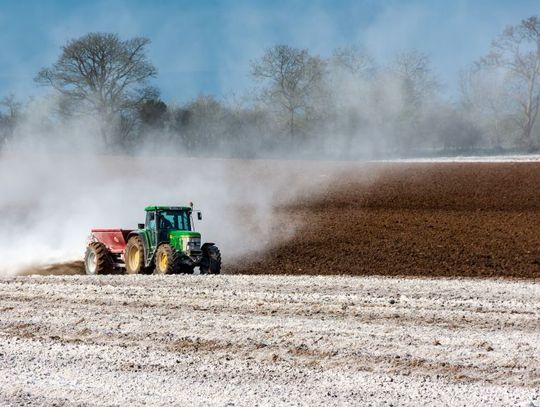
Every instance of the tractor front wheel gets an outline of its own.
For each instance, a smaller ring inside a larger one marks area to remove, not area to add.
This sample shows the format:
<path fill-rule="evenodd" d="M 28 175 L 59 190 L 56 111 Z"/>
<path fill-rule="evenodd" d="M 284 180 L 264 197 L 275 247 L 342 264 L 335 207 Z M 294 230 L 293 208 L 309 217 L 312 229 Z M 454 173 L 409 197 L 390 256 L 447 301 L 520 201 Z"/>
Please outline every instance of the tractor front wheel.
<path fill-rule="evenodd" d="M 179 272 L 178 257 L 178 252 L 169 244 L 163 244 L 158 247 L 156 252 L 155 259 L 155 274 L 173 274 Z"/>
<path fill-rule="evenodd" d="M 100 242 L 91 242 L 87 247 L 85 255 L 84 265 L 86 274 L 90 275 L 103 274 L 108 274 L 112 273 L 113 269 L 113 263 L 108 250 L 104 244 Z"/>
<path fill-rule="evenodd" d="M 221 270 L 221 254 L 217 246 L 210 244 L 205 244 L 202 249 L 203 253 L 203 256 L 200 267 L 200 274 L 220 274 Z"/>
<path fill-rule="evenodd" d="M 125 265 L 127 274 L 141 274 L 144 270 L 144 250 L 142 241 L 139 236 L 134 236 L 129 239 L 124 254 Z"/>

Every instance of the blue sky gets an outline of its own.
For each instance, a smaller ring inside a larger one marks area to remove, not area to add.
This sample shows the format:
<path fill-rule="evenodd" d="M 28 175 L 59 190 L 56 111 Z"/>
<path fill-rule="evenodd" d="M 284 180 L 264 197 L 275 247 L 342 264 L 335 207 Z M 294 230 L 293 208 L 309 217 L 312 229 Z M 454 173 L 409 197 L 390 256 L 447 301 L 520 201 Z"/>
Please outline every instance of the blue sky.
<path fill-rule="evenodd" d="M 44 92 L 33 83 L 33 78 L 41 67 L 52 64 L 59 55 L 61 46 L 68 40 L 92 31 L 118 32 L 122 37 L 146 36 L 153 40 L 148 53 L 160 73 L 154 84 L 161 89 L 164 101 L 181 103 L 202 93 L 224 97 L 234 93 L 239 95 L 250 88 L 249 63 L 261 56 L 266 47 L 279 43 L 308 48 L 315 54 L 327 57 L 335 47 L 355 46 L 372 54 L 378 62 L 384 63 L 397 51 L 414 47 L 432 55 L 434 68 L 445 83 L 449 95 L 455 93 L 459 70 L 486 52 L 492 39 L 508 24 L 516 24 L 523 18 L 540 13 L 540 2 L 536 0 L 493 1 L 391 0 L 297 0 L 253 1 L 231 0 L 186 1 L 180 0 L 104 0 L 88 1 L 62 0 L 0 0 L 0 96 L 13 92 L 22 99 Z"/>

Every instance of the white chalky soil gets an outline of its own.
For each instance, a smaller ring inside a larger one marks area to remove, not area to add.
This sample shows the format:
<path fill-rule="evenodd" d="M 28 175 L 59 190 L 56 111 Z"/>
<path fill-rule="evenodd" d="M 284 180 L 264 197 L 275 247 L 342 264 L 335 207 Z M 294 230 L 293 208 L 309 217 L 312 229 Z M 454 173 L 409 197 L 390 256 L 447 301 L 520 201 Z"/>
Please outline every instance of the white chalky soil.
<path fill-rule="evenodd" d="M 139 405 L 316 405 L 540 405 L 540 282 L 454 279 L 412 279 L 361 277 L 243 276 L 83 276 L 45 277 L 39 276 L 0 279 L 0 405 L 36 404 Z"/>

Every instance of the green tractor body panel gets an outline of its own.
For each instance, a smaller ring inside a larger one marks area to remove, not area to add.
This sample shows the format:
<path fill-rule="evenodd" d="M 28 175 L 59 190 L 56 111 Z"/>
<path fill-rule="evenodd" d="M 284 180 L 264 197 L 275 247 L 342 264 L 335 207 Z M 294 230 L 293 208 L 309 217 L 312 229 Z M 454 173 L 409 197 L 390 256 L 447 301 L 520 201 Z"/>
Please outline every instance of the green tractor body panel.
<path fill-rule="evenodd" d="M 169 235 L 169 242 L 173 248 L 180 252 L 186 252 L 189 250 L 188 243 L 193 240 L 194 241 L 198 239 L 200 243 L 201 234 L 197 232 L 189 231 L 171 231 Z"/>

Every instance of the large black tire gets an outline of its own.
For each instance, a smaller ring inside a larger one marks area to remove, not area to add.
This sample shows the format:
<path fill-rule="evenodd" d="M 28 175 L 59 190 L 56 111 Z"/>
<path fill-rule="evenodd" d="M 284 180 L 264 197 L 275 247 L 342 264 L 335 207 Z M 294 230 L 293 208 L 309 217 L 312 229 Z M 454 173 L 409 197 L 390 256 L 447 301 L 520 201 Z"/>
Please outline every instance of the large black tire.
<path fill-rule="evenodd" d="M 99 242 L 91 242 L 87 247 L 84 260 L 86 274 L 90 275 L 103 274 L 109 274 L 113 272 L 113 264 L 112 259 L 109 252 L 107 248 L 103 243 Z"/>
<path fill-rule="evenodd" d="M 129 239 L 124 252 L 124 257 L 126 272 L 126 274 L 140 274 L 144 272 L 145 268 L 144 247 L 141 238 L 138 236 L 134 236 Z"/>
<path fill-rule="evenodd" d="M 217 246 L 213 245 L 203 245 L 203 257 L 201 261 L 200 268 L 200 274 L 221 274 L 221 254 Z"/>
<path fill-rule="evenodd" d="M 163 244 L 158 247 L 155 256 L 155 267 L 154 274 L 175 274 L 181 272 L 180 257 L 180 253 L 175 250 L 170 244 Z"/>
<path fill-rule="evenodd" d="M 184 265 L 185 264 L 181 265 L 180 265 L 179 269 L 179 273 L 182 274 L 193 274 L 194 272 L 194 266 Z"/>

